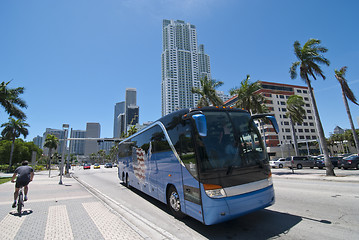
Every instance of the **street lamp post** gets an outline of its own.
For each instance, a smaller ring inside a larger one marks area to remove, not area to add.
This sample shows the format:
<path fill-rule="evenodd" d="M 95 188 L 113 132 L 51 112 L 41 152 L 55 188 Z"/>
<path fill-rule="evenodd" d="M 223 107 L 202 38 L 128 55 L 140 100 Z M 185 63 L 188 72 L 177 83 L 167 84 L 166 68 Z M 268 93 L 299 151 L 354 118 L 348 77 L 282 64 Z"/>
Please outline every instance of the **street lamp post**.
<path fill-rule="evenodd" d="M 63 124 L 64 134 L 63 146 L 62 153 L 61 163 L 60 172 L 60 179 L 59 184 L 61 184 L 62 186 L 63 169 L 65 158 L 66 144 L 68 132 L 69 126 L 69 124 Z"/>

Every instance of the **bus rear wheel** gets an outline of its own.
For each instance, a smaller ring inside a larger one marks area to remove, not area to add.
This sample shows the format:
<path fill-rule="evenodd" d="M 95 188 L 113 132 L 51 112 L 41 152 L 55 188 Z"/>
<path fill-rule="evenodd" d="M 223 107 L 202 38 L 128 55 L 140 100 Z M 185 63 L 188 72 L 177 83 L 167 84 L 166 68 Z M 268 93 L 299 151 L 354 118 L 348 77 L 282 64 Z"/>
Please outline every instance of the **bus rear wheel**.
<path fill-rule="evenodd" d="M 179 195 L 175 187 L 172 185 L 169 189 L 167 193 L 167 204 L 173 216 L 177 218 L 177 219 L 181 219 L 185 217 L 185 214 L 181 212 L 181 207 Z"/>
<path fill-rule="evenodd" d="M 126 174 L 125 181 L 124 182 L 126 187 L 129 188 L 130 188 L 129 178 L 128 174 Z"/>

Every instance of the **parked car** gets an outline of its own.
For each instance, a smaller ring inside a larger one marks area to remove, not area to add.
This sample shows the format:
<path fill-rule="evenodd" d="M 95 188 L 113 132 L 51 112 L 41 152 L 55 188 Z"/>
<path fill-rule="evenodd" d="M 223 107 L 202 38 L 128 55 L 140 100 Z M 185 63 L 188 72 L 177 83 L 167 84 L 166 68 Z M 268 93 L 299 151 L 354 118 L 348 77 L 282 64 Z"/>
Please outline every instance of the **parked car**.
<path fill-rule="evenodd" d="M 317 168 L 322 169 L 325 167 L 325 162 L 324 157 L 320 157 L 315 159 L 315 167 L 319 167 Z M 332 161 L 333 168 L 338 167 L 339 165 L 339 163 L 342 158 L 343 157 L 330 157 L 331 163 Z"/>
<path fill-rule="evenodd" d="M 106 163 L 104 167 L 107 168 L 112 168 L 113 167 L 112 163 Z"/>
<path fill-rule="evenodd" d="M 291 164 L 290 168 L 294 168 L 301 169 L 304 167 L 309 167 L 313 169 L 314 167 L 314 159 L 310 157 L 306 156 L 292 156 L 287 158 L 286 159 L 286 160 L 291 162 Z"/>
<path fill-rule="evenodd" d="M 291 162 L 290 161 L 286 161 L 286 159 L 284 158 L 277 158 L 275 159 L 274 159 L 269 162 L 271 167 L 274 168 L 278 168 L 289 167 L 291 166 Z"/>
<path fill-rule="evenodd" d="M 91 164 L 87 163 L 86 162 L 83 166 L 83 169 L 91 169 Z"/>
<path fill-rule="evenodd" d="M 100 165 L 97 163 L 94 164 L 94 169 L 100 169 Z"/>
<path fill-rule="evenodd" d="M 359 155 L 357 154 L 353 155 L 352 155 L 348 157 L 342 159 L 341 162 L 340 167 L 342 167 L 344 169 L 355 168 L 359 170 Z"/>

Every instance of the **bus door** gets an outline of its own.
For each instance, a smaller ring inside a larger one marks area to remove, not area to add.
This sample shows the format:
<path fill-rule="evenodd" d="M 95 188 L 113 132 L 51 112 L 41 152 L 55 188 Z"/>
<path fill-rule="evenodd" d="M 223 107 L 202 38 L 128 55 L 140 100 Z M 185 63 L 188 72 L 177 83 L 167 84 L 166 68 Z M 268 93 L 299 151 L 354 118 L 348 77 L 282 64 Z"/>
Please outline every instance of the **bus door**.
<path fill-rule="evenodd" d="M 195 148 L 193 143 L 192 132 L 192 128 L 189 120 L 187 120 L 185 125 L 182 126 L 180 130 L 179 141 L 176 147 L 181 159 L 183 164 L 182 169 L 183 189 L 185 205 L 185 210 L 187 214 L 200 221 L 203 221 L 202 212 L 201 200 L 200 193 L 200 185 L 198 179 L 197 163 L 196 159 Z"/>

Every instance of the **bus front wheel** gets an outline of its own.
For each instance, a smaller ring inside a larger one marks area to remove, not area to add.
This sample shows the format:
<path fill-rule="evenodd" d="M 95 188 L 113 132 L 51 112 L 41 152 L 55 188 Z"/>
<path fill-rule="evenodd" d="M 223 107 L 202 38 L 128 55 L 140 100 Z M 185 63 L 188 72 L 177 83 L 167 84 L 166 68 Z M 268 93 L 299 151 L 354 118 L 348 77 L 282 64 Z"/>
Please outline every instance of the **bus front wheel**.
<path fill-rule="evenodd" d="M 177 219 L 181 219 L 185 217 L 185 214 L 181 212 L 181 207 L 179 195 L 175 187 L 172 185 L 169 189 L 167 193 L 167 203 L 170 210 L 173 216 L 175 216 Z"/>

